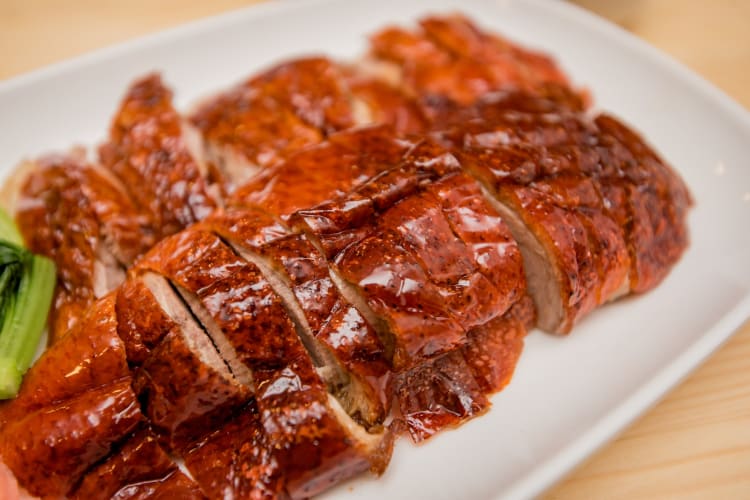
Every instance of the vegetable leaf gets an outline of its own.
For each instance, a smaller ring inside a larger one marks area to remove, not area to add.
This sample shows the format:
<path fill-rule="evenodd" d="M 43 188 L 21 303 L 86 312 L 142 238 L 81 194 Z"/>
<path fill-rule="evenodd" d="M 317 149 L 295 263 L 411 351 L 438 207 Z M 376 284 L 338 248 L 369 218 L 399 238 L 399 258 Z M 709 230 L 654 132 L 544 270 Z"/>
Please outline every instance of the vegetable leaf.
<path fill-rule="evenodd" d="M 33 254 L 22 246 L 22 238 L 11 218 L 0 209 L 0 400 L 16 396 L 23 375 L 31 364 L 45 326 L 56 281 L 56 272 L 54 264 L 49 259 Z"/>

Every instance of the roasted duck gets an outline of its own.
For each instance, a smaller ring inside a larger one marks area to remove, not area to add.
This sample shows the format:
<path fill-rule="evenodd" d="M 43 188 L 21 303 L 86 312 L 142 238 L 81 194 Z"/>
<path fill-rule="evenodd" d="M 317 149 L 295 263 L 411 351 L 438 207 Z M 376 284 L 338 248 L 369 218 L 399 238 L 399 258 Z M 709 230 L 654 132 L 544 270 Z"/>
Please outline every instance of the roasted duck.
<path fill-rule="evenodd" d="M 488 410 L 490 396 L 508 384 L 530 327 L 565 335 L 595 307 L 627 294 L 644 292 L 659 284 L 688 244 L 686 217 L 692 200 L 682 180 L 632 129 L 610 115 L 590 112 L 586 93 L 575 90 L 551 58 L 519 47 L 458 16 L 424 18 L 417 29 L 388 28 L 372 37 L 370 53 L 356 63 L 337 63 L 321 56 L 285 62 L 201 102 L 184 120 L 171 104 L 171 93 L 156 74 L 137 80 L 127 92 L 94 165 L 78 153 L 43 157 L 26 166 L 16 206 L 17 223 L 31 249 L 56 260 L 60 281 L 50 321 L 50 346 L 26 375 L 18 398 L 0 407 L 0 458 L 24 489 L 37 496 L 87 498 L 306 498 L 364 471 L 383 472 L 396 437 L 404 432 L 417 442 Z"/>

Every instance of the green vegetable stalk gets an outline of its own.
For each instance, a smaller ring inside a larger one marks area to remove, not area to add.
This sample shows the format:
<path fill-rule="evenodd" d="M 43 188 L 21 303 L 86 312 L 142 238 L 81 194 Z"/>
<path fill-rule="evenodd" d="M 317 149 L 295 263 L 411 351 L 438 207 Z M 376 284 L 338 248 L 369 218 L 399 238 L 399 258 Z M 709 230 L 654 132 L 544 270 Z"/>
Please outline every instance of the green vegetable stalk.
<path fill-rule="evenodd" d="M 17 394 L 23 375 L 29 367 L 39 344 L 41 335 L 44 330 L 56 281 L 56 270 L 53 262 L 44 257 L 33 254 L 23 247 L 23 240 L 11 218 L 0 208 L 0 399 L 12 398 Z"/>

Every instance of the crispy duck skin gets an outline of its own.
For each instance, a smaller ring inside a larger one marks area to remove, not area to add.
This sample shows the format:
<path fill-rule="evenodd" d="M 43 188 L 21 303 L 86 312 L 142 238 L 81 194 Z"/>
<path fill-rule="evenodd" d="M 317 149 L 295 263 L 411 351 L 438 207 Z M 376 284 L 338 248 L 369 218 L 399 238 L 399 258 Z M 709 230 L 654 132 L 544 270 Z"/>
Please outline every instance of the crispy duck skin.
<path fill-rule="evenodd" d="M 493 192 L 507 212 L 505 217 L 514 229 L 514 234 L 524 250 L 528 282 L 536 301 L 539 314 L 539 326 L 548 331 L 567 334 L 576 322 L 598 305 L 621 293 L 627 275 L 629 262 L 621 229 L 603 214 L 602 203 L 591 182 L 581 178 L 559 176 L 552 180 L 517 185 L 507 181 L 506 172 L 517 165 L 522 169 L 529 156 L 514 151 L 506 156 L 495 150 L 488 152 L 464 151 L 461 156 L 463 163 L 481 175 L 491 171 L 506 179 Z M 604 279 L 616 282 L 603 289 Z"/>
<path fill-rule="evenodd" d="M 384 356 L 383 346 L 372 328 L 357 309 L 343 299 L 331 279 L 326 261 L 304 235 L 281 227 L 274 218 L 258 210 L 234 210 L 224 213 L 217 213 L 205 220 L 202 225 L 220 236 L 242 256 L 256 263 L 264 272 L 283 301 L 305 344 L 314 353 L 313 357 L 322 362 L 326 383 L 348 412 L 369 426 L 381 424 L 390 407 L 390 367 Z"/>
<path fill-rule="evenodd" d="M 281 64 L 251 79 L 247 84 L 264 96 L 273 99 L 278 103 L 291 108 L 298 117 L 326 135 L 332 132 L 348 128 L 356 124 L 351 108 L 351 104 L 343 83 L 341 67 L 324 57 L 312 57 Z"/>
<path fill-rule="evenodd" d="M 292 155 L 284 161 L 261 172 L 236 191 L 228 201 L 227 205 L 237 207 L 249 207 L 256 206 L 282 217 L 288 216 L 299 209 L 309 207 L 344 194 L 383 170 L 387 166 L 398 162 L 403 154 L 412 144 L 408 141 L 397 139 L 389 126 L 375 126 L 350 130 L 333 134 L 324 142 L 314 147 L 307 148 Z"/>
<path fill-rule="evenodd" d="M 422 131 L 427 124 L 426 118 L 419 104 L 399 87 L 387 83 L 378 77 L 369 75 L 357 66 L 340 65 L 320 56 L 293 60 L 273 67 L 223 93 L 204 101 L 191 115 L 190 122 L 198 131 L 203 140 L 207 161 L 218 166 L 226 191 L 231 192 L 245 184 L 257 173 L 304 148 L 318 143 L 335 133 L 352 127 L 376 123 L 385 123 L 398 133 L 412 133 Z"/>
<path fill-rule="evenodd" d="M 143 277 L 132 277 L 124 282 L 116 291 L 117 331 L 125 346 L 128 363 L 134 367 L 141 365 L 149 356 L 151 352 L 168 333 L 178 328 L 177 324 L 158 306 L 156 298 Z"/>
<path fill-rule="evenodd" d="M 502 384 L 476 381 L 471 368 L 489 362 L 476 354 L 484 351 L 499 363 L 507 362 L 510 374 L 519 354 L 526 325 L 513 325 L 515 334 L 504 339 L 486 324 L 497 318 L 493 324 L 512 329 L 499 321 L 510 307 L 526 295 L 520 252 L 502 220 L 484 199 L 477 183 L 462 172 L 454 157 L 433 144 L 425 143 L 413 148 L 405 157 L 405 162 L 364 184 L 347 196 L 295 214 L 291 220 L 312 233 L 344 281 L 355 286 L 350 291 L 361 298 L 374 316 L 371 321 L 379 326 L 398 374 L 395 390 L 402 418 L 414 441 L 425 439 L 444 427 L 457 424 L 482 412 L 488 407 L 487 387 L 499 388 Z M 470 336 L 475 327 L 484 327 L 488 334 Z M 466 347 L 473 338 L 473 350 Z"/>
<path fill-rule="evenodd" d="M 609 148 L 599 151 L 602 156 L 602 163 L 610 165 L 610 170 L 605 172 L 605 191 L 608 187 L 612 192 L 616 189 L 607 186 L 622 178 L 628 180 L 619 189 L 625 191 L 631 224 L 625 225 L 628 236 L 629 251 L 631 256 L 630 289 L 635 292 L 645 292 L 658 285 L 681 256 L 689 242 L 686 220 L 688 210 L 693 202 L 686 185 L 671 167 L 663 161 L 639 135 L 612 116 L 601 114 L 594 121 L 602 135 L 601 143 Z"/>
<path fill-rule="evenodd" d="M 33 251 L 51 258 L 58 267 L 58 282 L 50 318 L 49 341 L 54 342 L 71 328 L 93 302 L 118 286 L 125 277 L 124 266 L 130 265 L 138 254 L 152 245 L 153 241 L 143 235 L 134 207 L 117 182 L 104 171 L 87 164 L 82 157 L 83 152 L 74 152 L 65 156 L 57 155 L 44 157 L 36 161 L 20 191 L 17 204 L 16 220 L 28 247 Z"/>
<path fill-rule="evenodd" d="M 207 429 L 215 428 L 231 416 L 233 411 L 242 406 L 250 397 L 249 389 L 239 384 L 229 372 L 203 332 L 193 335 L 185 332 L 172 331 L 164 338 L 134 375 L 134 389 L 138 394 L 144 408 L 144 413 L 153 427 L 163 436 L 162 440 L 173 450 L 185 450 Z M 203 342 L 196 342 L 196 338 L 203 338 Z"/>
<path fill-rule="evenodd" d="M 61 402 L 78 395 L 131 377 L 127 365 L 124 346 L 117 334 L 114 294 L 110 294 L 92 305 L 81 320 L 64 336 L 56 343 L 45 351 L 44 355 L 31 367 L 24 377 L 19 393 L 15 399 L 0 406 L 0 434 L 5 432 L 5 425 L 20 418 L 27 412 Z"/>
<path fill-rule="evenodd" d="M 442 205 L 451 227 L 443 226 L 444 234 L 452 231 L 472 249 L 474 262 L 497 287 L 507 287 L 495 295 L 504 297 L 509 302 L 501 307 L 506 310 L 521 291 L 513 289 L 522 279 L 519 253 L 499 218 L 485 203 L 474 182 L 465 176 L 455 176 L 428 188 L 431 195 L 443 200 Z M 477 414 L 487 406 L 487 398 L 470 375 L 458 375 L 469 371 L 469 367 L 458 354 L 435 363 L 436 369 L 418 369 L 411 377 L 401 376 L 403 386 L 401 406 L 413 437 L 420 440 L 445 425 L 453 424 Z M 351 156 L 326 154 L 333 147 L 324 143 L 296 154 L 277 167 L 266 170 L 304 194 L 307 202 L 331 199 L 341 195 L 340 173 L 347 167 L 360 169 L 364 161 Z M 382 153 L 383 133 L 390 144 L 394 142 L 386 128 L 378 127 L 335 134 L 329 137 L 329 142 L 342 142 L 358 153 L 358 157 L 377 159 L 374 165 L 377 171 L 368 173 L 370 177 L 400 162 L 407 148 L 400 147 L 387 154 Z M 237 205 L 263 204 L 264 208 L 278 209 L 277 201 L 287 206 L 302 206 L 304 202 L 289 201 L 290 196 L 272 184 L 252 183 L 236 192 Z M 243 213 L 234 211 L 229 221 L 221 221 L 224 229 L 214 227 L 225 239 L 262 252 L 259 238 L 254 235 L 258 228 L 243 229 L 249 222 Z M 417 376 L 426 381 L 444 380 L 445 384 L 441 397 L 445 402 L 431 411 L 425 411 L 425 398 L 410 398 L 409 385 Z M 306 312 L 310 310 L 308 305 L 325 306 L 328 293 L 321 293 L 320 287 L 316 287 L 315 299 L 310 301 L 308 289 L 303 289 L 304 296 L 294 291 Z M 361 373 L 374 364 L 370 355 L 362 366 L 351 365 L 350 356 L 339 347 L 334 353 L 355 373 Z M 366 348 L 365 352 L 380 352 L 379 344 L 369 332 L 366 337 L 358 337 L 359 349 Z M 251 192 L 265 185 L 269 187 L 261 194 L 262 198 L 244 197 L 244 191 Z M 330 346 L 340 335 L 339 331 L 334 338 L 328 336 L 329 329 L 317 334 Z M 266 245 L 273 247 L 288 244 L 289 238 L 283 238 Z M 311 329 L 315 333 L 319 323 L 307 313 Z M 465 408 L 451 403 L 471 400 L 477 402 Z M 509 352 L 520 353 L 515 336 Z M 480 275 L 473 285 L 477 288 L 483 279 Z M 318 160 L 301 162 L 298 158 L 309 158 Z M 429 255 L 425 259 L 428 263 L 436 261 Z M 510 371 L 516 361 L 509 358 Z M 424 231 L 414 227 L 413 232 L 420 234 Z M 397 181 L 409 180 L 404 174 Z M 205 221 L 210 224 L 217 218 L 213 217 Z M 300 271 L 288 270 L 290 276 Z M 278 210 L 284 216 L 289 210 Z M 350 304 L 346 310 L 356 311 Z M 334 290 L 327 284 L 324 290 Z M 427 222 L 430 217 L 423 217 L 422 221 Z M 431 422 L 420 422 L 428 417 Z M 422 161 L 429 162 L 426 154 Z"/>
<path fill-rule="evenodd" d="M 324 136 L 319 125 L 351 124 L 348 109 L 344 109 L 344 116 L 338 116 L 344 97 L 340 95 L 338 74 L 332 64 L 322 58 L 308 58 L 281 64 L 256 77 L 250 79 L 221 94 L 206 101 L 195 110 L 190 117 L 190 121 L 202 134 L 207 160 L 216 165 L 221 173 L 223 183 L 230 192 L 259 170 L 308 145 L 320 142 Z M 328 91 L 337 92 L 329 98 L 334 104 L 326 109 L 315 109 L 312 105 L 325 98 Z M 301 109 L 294 107 L 292 101 L 305 103 Z"/>
<path fill-rule="evenodd" d="M 284 469 L 286 488 L 292 497 L 309 497 L 341 480 L 380 464 L 374 461 L 388 461 L 380 456 L 389 441 L 381 434 L 371 434 L 354 422 L 329 393 L 308 352 L 303 345 L 279 298 L 257 268 L 237 255 L 218 238 L 210 233 L 195 229 L 185 231 L 160 243 L 139 262 L 138 267 L 162 274 L 174 282 L 198 318 L 204 325 L 235 374 L 243 368 L 254 391 L 264 431 L 274 446 L 274 455 Z"/>
<path fill-rule="evenodd" d="M 383 80 L 382 75 L 375 76 L 368 74 L 368 69 L 362 64 L 344 70 L 347 86 L 353 98 L 353 113 L 362 108 L 365 115 L 357 120 L 363 123 L 388 124 L 396 134 L 402 135 L 415 134 L 422 132 L 428 128 L 429 121 L 419 103 L 406 93 L 398 86 Z M 356 107 L 359 102 L 361 107 Z"/>
<path fill-rule="evenodd" d="M 532 326 L 533 308 L 530 298 L 526 296 L 520 253 L 506 226 L 483 198 L 475 182 L 466 175 L 452 175 L 431 184 L 426 190 L 442 200 L 443 210 L 455 233 L 473 252 L 474 263 L 495 287 L 496 293 L 507 301 L 502 307 L 505 312 L 468 331 L 466 343 L 458 350 L 450 352 L 422 366 L 400 375 L 397 384 L 397 395 L 401 415 L 413 440 L 420 441 L 449 426 L 454 426 L 485 411 L 489 406 L 487 395 L 501 390 L 509 381 L 522 350 L 526 331 Z"/>
<path fill-rule="evenodd" d="M 454 176 L 427 188 L 431 194 L 443 200 L 442 205 L 454 233 L 472 248 L 474 261 L 485 275 L 498 287 L 507 287 L 500 293 L 509 302 L 502 307 L 506 309 L 523 291 L 517 284 L 522 281 L 520 255 L 498 215 L 484 202 L 474 182 L 465 176 Z M 420 368 L 408 376 L 401 376 L 400 406 L 414 439 L 423 439 L 443 426 L 456 423 L 480 412 L 488 405 L 486 397 L 469 373 L 469 365 L 457 354 L 434 363 L 434 369 Z M 279 177 L 305 195 L 304 200 L 322 201 L 340 196 L 340 184 L 329 184 L 328 179 L 335 178 L 354 158 L 317 154 L 318 150 L 328 151 L 328 147 L 324 144 L 300 152 L 278 166 L 277 172 L 285 172 Z M 379 135 L 374 136 L 378 141 L 369 138 L 371 132 L 366 129 L 331 135 L 330 142 L 339 137 L 355 145 L 360 157 L 369 156 L 378 160 L 376 166 L 380 171 L 401 161 L 394 154 L 382 155 Z M 512 353 L 501 360 L 507 362 L 506 376 L 511 373 L 522 344 L 525 327 L 513 328 L 503 325 L 511 334 L 507 344 L 496 339 L 490 352 Z M 418 378 L 427 385 L 442 381 L 446 387 L 441 390 L 430 389 L 434 401 L 441 397 L 444 402 L 427 411 L 426 398 L 417 398 L 411 390 Z M 262 194 L 265 207 L 275 208 L 274 201 L 288 202 L 289 196 L 273 186 Z M 235 242 L 238 238 L 237 228 L 248 222 L 238 213 L 227 226 L 235 233 L 230 235 L 224 229 L 222 236 Z M 318 162 L 310 162 L 303 168 L 296 167 L 296 157 L 313 158 Z M 505 384 L 497 382 L 495 376 L 490 382 L 483 384 L 483 388 L 500 388 Z M 259 189 L 262 184 L 251 183 L 236 194 Z M 326 304 L 319 290 L 315 295 L 315 304 Z M 250 197 L 242 201 L 251 205 L 259 199 Z M 249 245 L 257 249 L 257 238 L 250 238 Z M 347 356 L 339 350 L 337 358 L 346 360 Z M 371 131 L 385 133 L 385 128 L 377 127 Z M 412 231 L 418 235 L 425 231 L 415 227 Z M 311 321 L 312 330 L 316 331 L 317 322 Z M 459 404 L 470 400 L 475 403 L 463 406 Z M 378 345 L 369 340 L 363 345 Z M 355 162 L 355 168 L 360 168 L 361 162 Z M 426 262 L 436 260 L 428 256 Z M 481 349 L 475 341 L 476 351 Z M 278 245 L 283 239 L 272 244 Z"/>
<path fill-rule="evenodd" d="M 400 414 L 396 425 L 404 424 L 413 441 L 420 442 L 449 427 L 454 427 L 469 419 L 481 414 L 489 408 L 488 396 L 503 389 L 509 382 L 522 351 L 526 332 L 533 326 L 534 312 L 533 303 L 527 295 L 512 305 L 509 311 L 470 331 L 466 343 L 459 349 L 449 352 L 411 370 L 399 374 L 396 384 L 395 396 L 398 401 Z"/>
<path fill-rule="evenodd" d="M 126 379 L 85 392 L 66 400 L 27 413 L 22 417 L 5 425 L 0 433 L 0 456 L 19 481 L 32 495 L 60 497 L 69 493 L 87 469 L 109 454 L 113 446 L 128 435 L 143 420 L 136 397 L 130 386 L 130 380 Z"/>
<path fill-rule="evenodd" d="M 284 473 L 273 453 L 273 447 L 264 433 L 256 405 L 252 402 L 248 407 L 239 413 L 237 417 L 206 437 L 202 442 L 185 455 L 185 465 L 205 493 L 210 498 L 237 498 L 250 499 L 289 498 L 284 486 Z"/>
<path fill-rule="evenodd" d="M 468 330 L 504 313 L 523 291 L 520 256 L 514 249 L 507 262 L 519 270 L 514 284 L 493 283 L 477 268 L 474 251 L 456 235 L 444 212 L 442 204 L 451 205 L 450 197 L 439 198 L 440 186 L 422 187 L 425 182 L 463 175 L 455 158 L 440 148 L 426 144 L 414 149 L 403 164 L 376 177 L 344 197 L 295 214 L 292 220 L 315 238 L 340 277 L 360 294 L 376 318 L 371 321 L 378 326 L 392 357 L 396 372 L 409 369 L 424 360 L 458 348 L 465 343 Z M 505 232 L 501 244 L 513 250 L 516 245 Z M 467 178 L 457 182 L 467 187 L 474 184 L 475 196 L 481 196 L 474 182 Z"/>
<path fill-rule="evenodd" d="M 539 326 L 546 330 L 566 334 L 589 310 L 626 293 L 643 291 L 658 283 L 679 257 L 688 243 L 685 220 L 690 197 L 682 181 L 642 140 L 622 123 L 604 114 L 591 120 L 579 111 L 580 105 L 561 88 L 541 97 L 510 93 L 480 101 L 460 113 L 464 119 L 457 119 L 438 135 L 447 144 L 454 147 L 463 165 L 482 181 L 498 202 L 524 252 L 528 280 L 537 304 Z"/>
<path fill-rule="evenodd" d="M 139 212 L 148 221 L 147 229 L 153 236 L 155 242 L 186 227 L 208 215 L 216 208 L 217 203 L 199 164 L 192 157 L 182 131 L 182 119 L 172 105 L 172 92 L 163 85 L 158 75 L 148 75 L 131 85 L 113 120 L 108 141 L 99 148 L 100 163 L 122 181 Z"/>
<path fill-rule="evenodd" d="M 142 428 L 129 437 L 116 453 L 90 470 L 69 497 L 73 500 L 109 499 L 160 498 L 201 499 L 205 498 L 193 481 L 186 477 L 176 480 L 176 476 L 183 475 L 174 461 L 160 446 L 155 436 L 146 428 Z M 178 481 L 183 483 L 179 490 L 174 489 Z M 178 496 L 167 496 L 167 491 Z"/>
<path fill-rule="evenodd" d="M 212 344 L 210 339 L 169 283 L 159 275 L 136 268 L 122 288 L 127 289 L 130 282 L 140 283 L 142 292 L 135 303 L 119 300 L 118 305 L 118 321 L 122 315 L 121 311 L 139 312 L 134 328 L 150 328 L 164 334 L 152 347 L 134 373 L 133 387 L 142 403 L 144 413 L 165 444 L 172 450 L 184 450 L 207 429 L 215 428 L 228 418 L 251 397 L 251 390 L 236 380 Z"/>
<path fill-rule="evenodd" d="M 485 324 L 475 328 L 470 332 L 468 342 L 462 349 L 462 353 L 471 370 L 474 377 L 485 394 L 493 394 L 503 389 L 510 381 L 522 351 L 526 334 L 534 326 L 535 318 L 535 309 L 530 296 L 526 295 L 519 300 L 503 315 L 497 317 Z"/>
<path fill-rule="evenodd" d="M 393 66 L 401 67 L 396 70 L 397 78 L 408 92 L 420 98 L 443 96 L 462 104 L 470 104 L 478 98 L 490 92 L 511 88 L 533 91 L 548 83 L 568 84 L 567 78 L 549 56 L 522 48 L 499 37 L 481 30 L 469 20 L 459 15 L 445 17 L 430 17 L 420 20 L 420 29 L 409 31 L 394 27 L 387 28 L 371 37 L 371 57 L 392 66 L 387 71 L 394 72 Z"/>

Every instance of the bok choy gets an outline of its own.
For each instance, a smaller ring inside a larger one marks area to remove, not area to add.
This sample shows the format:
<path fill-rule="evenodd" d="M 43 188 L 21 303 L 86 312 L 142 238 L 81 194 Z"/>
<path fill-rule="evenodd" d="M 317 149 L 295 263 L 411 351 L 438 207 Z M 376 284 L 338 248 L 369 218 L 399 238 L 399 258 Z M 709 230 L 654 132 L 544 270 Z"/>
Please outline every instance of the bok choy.
<path fill-rule="evenodd" d="M 56 270 L 53 262 L 46 258 L 32 253 L 24 247 L 22 238 L 11 218 L 0 208 L 0 399 L 13 398 L 17 393 L 23 376 L 33 360 L 45 327 L 56 281 Z"/>

